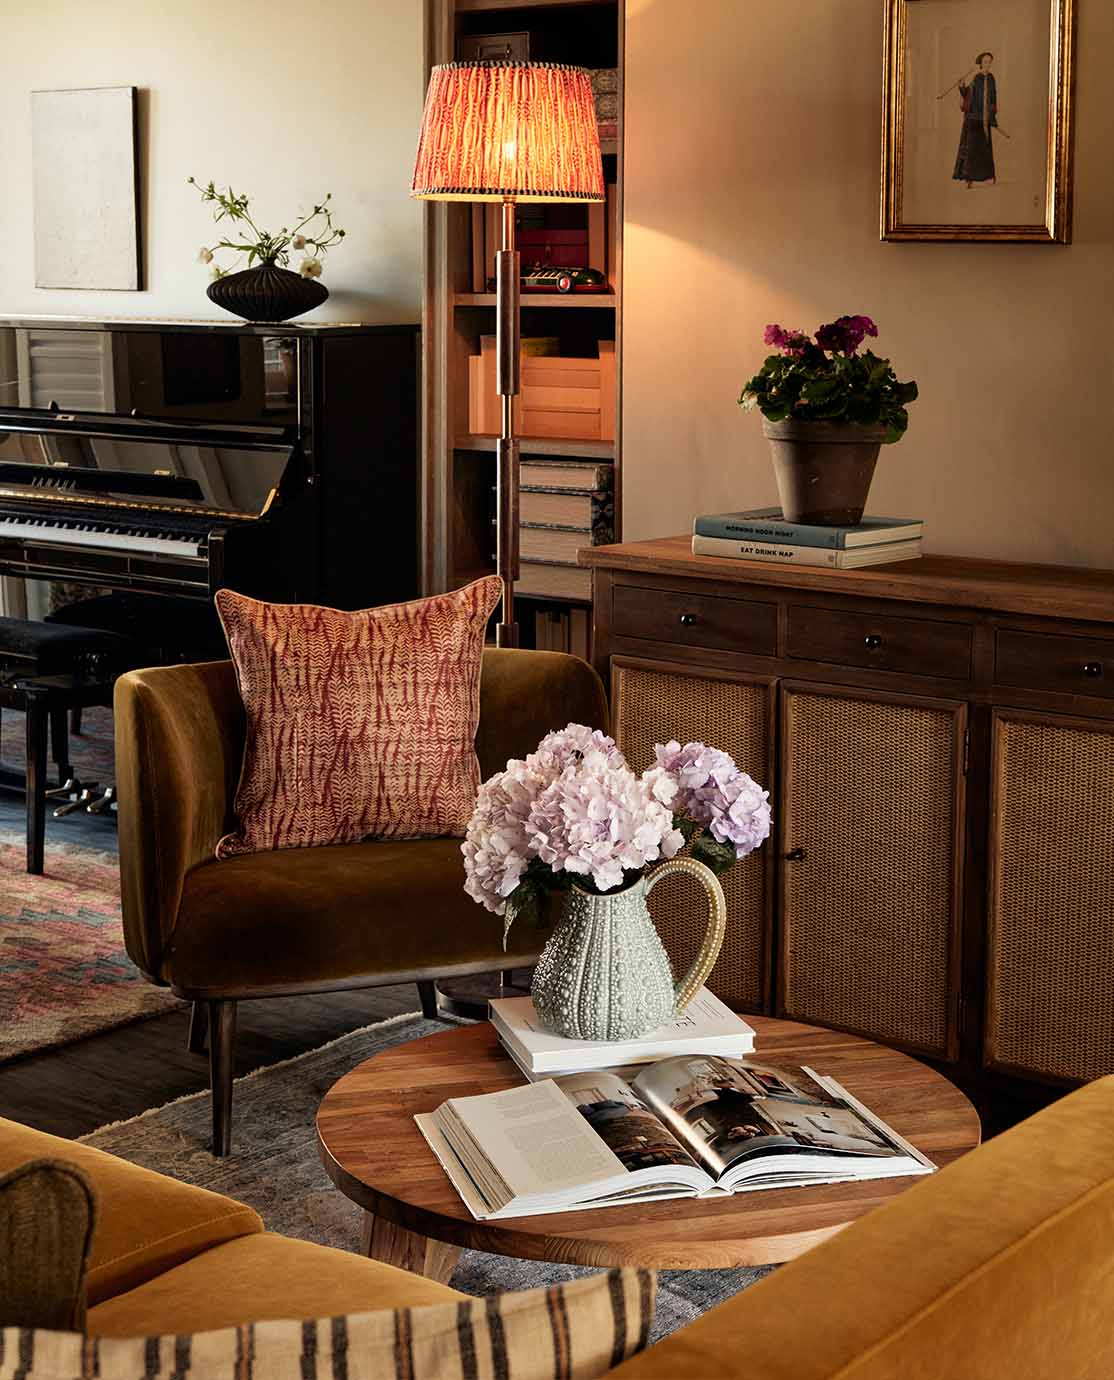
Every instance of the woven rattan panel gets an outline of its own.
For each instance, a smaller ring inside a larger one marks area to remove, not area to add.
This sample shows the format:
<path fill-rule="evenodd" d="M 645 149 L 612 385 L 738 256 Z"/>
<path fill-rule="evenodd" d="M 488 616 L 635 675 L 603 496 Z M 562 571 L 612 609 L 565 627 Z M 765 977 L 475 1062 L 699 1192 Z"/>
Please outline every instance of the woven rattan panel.
<path fill-rule="evenodd" d="M 1056 1077 L 1087 1079 L 1114 1072 L 1114 908 L 1111 879 L 1114 875 L 1114 730 L 1092 731 L 1010 716 L 996 720 L 990 970 L 991 1011 L 986 1054 L 994 1062 Z"/>
<path fill-rule="evenodd" d="M 785 794 L 782 823 L 783 853 L 804 849 L 801 861 L 783 861 L 783 1009 L 786 1016 L 830 1025 L 944 1054 L 949 1032 L 949 982 L 956 799 L 956 721 L 952 712 L 909 704 L 786 691 L 784 727 Z"/>
<path fill-rule="evenodd" d="M 614 664 L 613 715 L 616 738 L 632 766 L 639 772 L 654 762 L 654 745 L 675 739 L 681 742 L 700 740 L 726 751 L 765 788 L 770 785 L 769 687 L 664 671 L 653 671 Z M 727 934 L 718 960 L 706 985 L 737 1010 L 762 1010 L 766 896 L 763 849 L 731 868 L 722 879 L 728 910 Z M 691 878 L 666 878 L 653 891 L 649 906 L 678 977 L 686 971 L 698 952 L 704 932 L 706 909 L 700 888 Z"/>

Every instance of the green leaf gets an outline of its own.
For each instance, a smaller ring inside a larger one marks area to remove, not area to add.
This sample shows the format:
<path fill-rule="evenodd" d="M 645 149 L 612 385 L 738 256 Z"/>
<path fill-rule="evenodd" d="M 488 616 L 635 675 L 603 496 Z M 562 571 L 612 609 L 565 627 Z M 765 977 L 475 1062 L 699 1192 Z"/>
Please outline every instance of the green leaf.
<path fill-rule="evenodd" d="M 732 845 L 715 840 L 710 834 L 704 833 L 693 844 L 691 855 L 694 859 L 702 862 L 718 875 L 726 871 L 736 860 L 735 850 Z"/>
<path fill-rule="evenodd" d="M 683 835 L 686 845 L 692 841 L 702 830 L 704 826 L 681 813 L 673 813 L 673 827 Z"/>

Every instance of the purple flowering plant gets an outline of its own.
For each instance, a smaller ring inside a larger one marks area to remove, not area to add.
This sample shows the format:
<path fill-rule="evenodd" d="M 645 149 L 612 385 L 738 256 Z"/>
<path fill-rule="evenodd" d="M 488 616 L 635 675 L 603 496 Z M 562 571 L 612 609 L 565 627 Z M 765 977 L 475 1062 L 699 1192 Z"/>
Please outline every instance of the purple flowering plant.
<path fill-rule="evenodd" d="M 878 336 L 878 329 L 871 317 L 847 314 L 817 328 L 813 336 L 772 323 L 765 328 L 764 343 L 779 352 L 768 356 L 759 371 L 745 384 L 738 402 L 745 409 L 758 408 L 768 420 L 828 421 L 886 427 L 886 442 L 898 441 L 908 426 L 907 404 L 918 397 L 916 382 L 899 382 L 888 359 L 876 356 L 870 348 L 860 349 L 865 339 Z"/>
<path fill-rule="evenodd" d="M 657 745 L 655 765 L 636 776 L 612 738 L 582 725 L 570 724 L 563 730 L 550 734 L 523 760 L 514 759 L 481 786 L 463 845 L 467 893 L 488 910 L 505 917 L 505 933 L 516 918 L 538 926 L 547 923 L 550 896 L 575 884 L 598 895 L 630 885 L 655 863 L 675 856 L 687 843 L 693 856 L 719 873 L 761 845 L 771 830 L 767 793 L 725 753 L 698 742 Z"/>

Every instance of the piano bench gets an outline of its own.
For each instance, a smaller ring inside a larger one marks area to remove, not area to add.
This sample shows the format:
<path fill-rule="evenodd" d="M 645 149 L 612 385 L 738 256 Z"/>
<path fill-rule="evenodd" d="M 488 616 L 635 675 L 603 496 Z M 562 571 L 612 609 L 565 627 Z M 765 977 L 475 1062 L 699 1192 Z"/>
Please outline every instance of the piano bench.
<path fill-rule="evenodd" d="M 0 617 L 0 706 L 24 712 L 26 719 L 26 769 L 23 776 L 4 774 L 0 779 L 1 786 L 22 790 L 26 799 L 27 839 L 27 873 L 43 873 L 47 779 L 47 732 L 50 725 L 53 753 L 61 786 L 70 775 L 67 724 L 67 712 L 93 705 L 111 705 L 114 682 L 119 675 L 144 663 L 143 649 L 130 639 L 107 631 Z"/>

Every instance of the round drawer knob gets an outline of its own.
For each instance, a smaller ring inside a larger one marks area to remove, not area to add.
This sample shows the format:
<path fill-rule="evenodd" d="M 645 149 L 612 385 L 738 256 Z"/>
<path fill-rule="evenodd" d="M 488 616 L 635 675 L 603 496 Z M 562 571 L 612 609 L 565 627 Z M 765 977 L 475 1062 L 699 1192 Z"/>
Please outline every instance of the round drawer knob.
<path fill-rule="evenodd" d="M 694 613 L 680 613 L 679 621 L 682 626 L 689 627 L 694 626 L 697 622 L 697 617 Z"/>
<path fill-rule="evenodd" d="M 1099 662 L 1086 662 L 1082 668 L 1084 675 L 1094 678 L 1101 677 L 1103 673 L 1103 665 Z"/>
<path fill-rule="evenodd" d="M 866 648 L 873 650 L 881 648 L 883 640 L 881 636 L 877 634 L 867 634 L 864 639 L 864 644 Z"/>
<path fill-rule="evenodd" d="M 784 855 L 787 862 L 798 862 L 803 861 L 807 858 L 807 853 L 805 849 L 801 847 L 795 847 Z"/>

